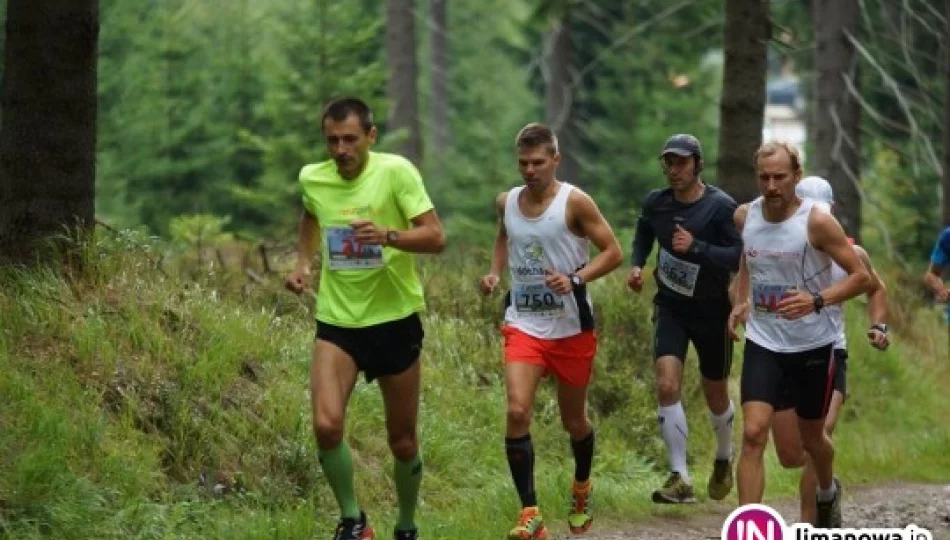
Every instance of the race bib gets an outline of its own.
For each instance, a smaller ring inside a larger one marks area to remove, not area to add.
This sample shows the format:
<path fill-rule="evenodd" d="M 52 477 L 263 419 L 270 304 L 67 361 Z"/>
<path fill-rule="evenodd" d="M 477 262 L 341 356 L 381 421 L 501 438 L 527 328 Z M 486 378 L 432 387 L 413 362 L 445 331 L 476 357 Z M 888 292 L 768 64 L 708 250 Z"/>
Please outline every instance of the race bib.
<path fill-rule="evenodd" d="M 674 256 L 661 247 L 659 252 L 657 273 L 660 281 L 666 286 L 672 290 L 687 297 L 693 297 L 700 268 L 700 265 L 679 259 Z"/>
<path fill-rule="evenodd" d="M 541 282 L 514 282 L 512 286 L 513 303 L 518 316 L 537 318 L 557 318 L 564 314 L 565 307 L 563 298 Z"/>
<path fill-rule="evenodd" d="M 352 228 L 348 226 L 342 227 L 329 227 L 325 228 L 329 259 L 329 270 L 373 269 L 383 266 L 383 248 L 379 245 L 365 245 L 358 241 Z"/>
<path fill-rule="evenodd" d="M 781 316 L 777 311 L 777 306 L 783 299 L 794 295 L 797 290 L 795 285 L 782 284 L 752 283 L 752 303 L 756 314 L 768 317 L 777 318 L 781 318 Z"/>

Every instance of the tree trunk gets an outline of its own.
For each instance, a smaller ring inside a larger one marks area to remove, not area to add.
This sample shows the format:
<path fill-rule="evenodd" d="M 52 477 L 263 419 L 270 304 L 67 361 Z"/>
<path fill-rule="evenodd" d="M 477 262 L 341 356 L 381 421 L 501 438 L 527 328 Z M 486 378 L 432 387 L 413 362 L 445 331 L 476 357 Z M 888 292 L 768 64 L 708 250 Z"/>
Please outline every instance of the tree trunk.
<path fill-rule="evenodd" d="M 447 10 L 448 0 L 431 0 L 431 57 L 432 79 L 432 129 L 433 146 L 435 153 L 436 177 L 443 177 L 447 152 L 451 146 L 450 131 L 448 86 L 449 78 L 449 47 Z"/>
<path fill-rule="evenodd" d="M 861 208 L 860 185 L 860 105 L 849 93 L 845 82 L 847 76 L 858 88 L 856 53 L 846 34 L 855 35 L 859 18 L 858 0 L 814 0 L 812 13 L 816 42 L 814 61 L 816 71 L 814 131 L 814 156 L 812 173 L 825 177 L 834 189 L 839 219 L 847 234 L 860 243 Z"/>
<path fill-rule="evenodd" d="M 570 11 L 566 8 L 547 35 L 545 41 L 544 68 L 546 108 L 546 122 L 557 134 L 562 160 L 557 172 L 558 179 L 572 184 L 579 184 L 580 166 L 577 156 L 578 150 L 574 123 L 573 106 L 575 92 L 571 75 L 572 59 L 571 51 L 572 45 L 570 30 Z"/>
<path fill-rule="evenodd" d="M 753 155 L 762 142 L 764 111 L 766 97 L 767 53 L 771 27 L 767 0 L 727 0 L 725 9 L 723 86 L 720 107 L 719 155 L 717 165 L 717 184 L 740 203 L 751 201 L 759 195 L 753 159 Z"/>
<path fill-rule="evenodd" d="M 399 152 L 418 166 L 421 165 L 423 149 L 419 116 L 417 78 L 418 72 L 414 18 L 414 0 L 386 0 L 386 51 L 389 73 L 387 92 L 391 105 L 388 124 L 388 128 L 393 131 L 406 128 L 407 138 L 400 147 Z"/>
<path fill-rule="evenodd" d="M 68 231 L 83 233 L 94 225 L 95 164 L 96 152 L 98 0 L 8 0 L 4 68 L 0 100 L 3 112 L 0 136 L 0 260 L 9 263 L 31 264 L 41 259 L 41 240 Z"/>
<path fill-rule="evenodd" d="M 944 148 L 942 178 L 942 199 L 943 203 L 942 218 L 944 226 L 950 226 L 950 2 L 947 2 L 945 11 L 944 46 L 944 80 L 945 84 L 944 121 L 943 130 L 944 128 L 943 144 Z"/>

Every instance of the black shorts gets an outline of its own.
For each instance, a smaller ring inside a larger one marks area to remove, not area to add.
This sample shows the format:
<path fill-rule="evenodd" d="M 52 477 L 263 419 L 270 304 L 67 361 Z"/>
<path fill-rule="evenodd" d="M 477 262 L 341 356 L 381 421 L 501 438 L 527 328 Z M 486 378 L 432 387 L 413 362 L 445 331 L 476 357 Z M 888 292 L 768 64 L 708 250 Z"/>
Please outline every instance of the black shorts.
<path fill-rule="evenodd" d="M 420 355 L 424 336 L 424 332 L 419 314 L 415 313 L 406 318 L 362 328 L 348 328 L 317 321 L 316 339 L 333 343 L 353 358 L 359 370 L 363 372 L 368 383 L 379 377 L 402 373 L 416 362 Z"/>
<path fill-rule="evenodd" d="M 835 374 L 835 363 L 832 344 L 804 351 L 792 353 L 773 352 L 746 338 L 741 379 L 741 402 L 757 401 L 771 404 L 775 410 L 795 409 L 800 419 L 817 420 L 825 417 L 830 402 Z"/>
<path fill-rule="evenodd" d="M 840 392 L 845 398 L 847 395 L 847 367 L 848 353 L 846 349 L 835 348 L 834 353 L 835 369 L 833 385 L 833 389 Z"/>
<path fill-rule="evenodd" d="M 721 316 L 695 317 L 676 313 L 664 306 L 655 305 L 653 314 L 654 332 L 654 358 L 658 359 L 663 356 L 672 355 L 685 362 L 689 342 L 692 342 L 699 358 L 699 369 L 704 378 L 715 381 L 727 379 L 731 370 L 733 343 L 727 330 L 728 311 Z"/>

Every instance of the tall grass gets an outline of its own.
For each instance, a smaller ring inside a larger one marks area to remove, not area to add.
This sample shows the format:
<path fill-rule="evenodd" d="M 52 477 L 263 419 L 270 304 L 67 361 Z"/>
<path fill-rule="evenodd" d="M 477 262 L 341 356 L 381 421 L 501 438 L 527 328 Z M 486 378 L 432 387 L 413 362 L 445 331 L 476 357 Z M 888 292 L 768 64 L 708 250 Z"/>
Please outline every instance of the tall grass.
<path fill-rule="evenodd" d="M 172 538 L 298 539 L 327 537 L 338 512 L 317 464 L 309 411 L 308 368 L 314 326 L 310 304 L 281 291 L 277 274 L 259 283 L 209 265 L 196 280 L 167 262 L 159 269 L 161 246 L 125 233 L 101 238 L 88 248 L 82 274 L 6 271 L 0 282 L 0 537 L 81 539 Z M 499 322 L 502 299 L 478 296 L 474 283 L 487 266 L 487 251 L 470 249 L 423 260 L 420 271 L 427 288 L 421 433 L 425 470 L 420 518 L 427 539 L 500 538 L 516 516 L 517 501 L 503 453 L 505 407 Z M 895 479 L 950 480 L 949 362 L 940 352 L 946 331 L 933 313 L 908 312 L 892 351 L 880 353 L 863 344 L 866 321 L 858 302 L 847 309 L 852 347 L 849 401 L 837 436 L 839 473 L 847 485 Z M 656 428 L 649 326 L 650 292 L 638 297 L 624 291 L 622 271 L 592 285 L 601 341 L 591 396 L 591 414 L 598 431 L 594 471 L 598 524 L 686 510 L 652 507 L 648 495 L 665 477 L 665 453 Z M 378 389 L 360 382 L 354 393 L 347 416 L 347 431 L 357 464 L 358 497 L 384 538 L 394 521 L 395 495 Z M 562 529 L 573 465 L 567 437 L 561 428 L 552 387 L 547 383 L 538 395 L 532 431 L 538 453 L 536 481 L 541 505 L 556 532 Z M 711 465 L 713 440 L 691 351 L 683 396 L 690 422 L 690 461 L 700 495 Z M 780 470 L 770 452 L 768 464 L 768 498 L 793 494 L 798 476 Z M 734 376 L 741 370 L 741 351 L 737 351 Z M 738 401 L 737 375 L 733 377 L 732 395 Z"/>

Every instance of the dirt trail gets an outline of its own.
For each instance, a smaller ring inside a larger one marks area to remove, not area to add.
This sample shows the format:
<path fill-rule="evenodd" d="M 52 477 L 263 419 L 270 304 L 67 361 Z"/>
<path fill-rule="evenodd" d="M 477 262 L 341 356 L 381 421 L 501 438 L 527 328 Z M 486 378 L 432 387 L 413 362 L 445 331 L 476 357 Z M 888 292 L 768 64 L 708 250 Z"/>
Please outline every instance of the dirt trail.
<path fill-rule="evenodd" d="M 864 527 L 902 528 L 911 523 L 931 531 L 934 540 L 950 540 L 950 485 L 893 484 L 889 485 L 857 488 L 850 490 L 845 486 L 843 505 L 843 516 L 845 527 Z M 589 534 L 579 537 L 573 537 L 560 531 L 553 538 L 560 539 L 575 538 L 587 540 L 676 540 L 719 539 L 723 521 L 735 507 L 718 503 L 702 503 L 709 513 L 696 516 L 682 517 L 656 517 L 643 522 L 623 527 L 619 526 L 611 529 L 594 527 Z M 798 515 L 797 501 L 793 500 L 765 501 L 780 511 L 788 524 L 794 522 Z"/>

